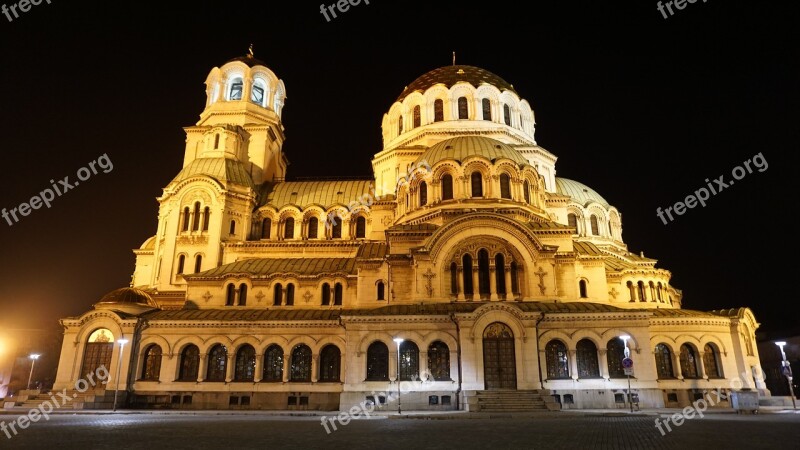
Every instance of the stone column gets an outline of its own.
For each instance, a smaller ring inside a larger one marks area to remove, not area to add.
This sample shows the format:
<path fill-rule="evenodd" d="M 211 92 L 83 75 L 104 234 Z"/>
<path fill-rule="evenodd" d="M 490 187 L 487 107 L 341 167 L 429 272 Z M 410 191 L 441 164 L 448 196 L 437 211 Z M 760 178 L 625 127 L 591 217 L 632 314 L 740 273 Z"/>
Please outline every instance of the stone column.
<path fill-rule="evenodd" d="M 263 376 L 263 364 L 264 354 L 256 354 L 254 381 L 256 383 L 261 381 Z"/>
<path fill-rule="evenodd" d="M 464 274 L 463 267 L 459 266 L 457 270 L 457 277 L 458 287 L 457 300 L 465 300 L 464 285 Z"/>
<path fill-rule="evenodd" d="M 481 300 L 480 299 L 479 273 L 478 269 L 477 264 L 474 264 L 472 271 L 473 289 L 473 299 Z"/>
<path fill-rule="evenodd" d="M 424 375 L 427 375 L 428 367 L 428 353 L 426 348 L 425 351 L 420 350 L 419 355 L 419 373 L 418 375 L 421 380 L 424 380 Z"/>
<path fill-rule="evenodd" d="M 568 353 L 569 364 L 571 377 L 573 379 L 579 379 L 578 372 L 576 350 L 570 349 L 569 348 Z"/>
<path fill-rule="evenodd" d="M 610 371 L 608 366 L 607 353 L 607 349 L 601 348 L 598 351 L 598 360 L 600 372 L 600 376 L 606 379 L 610 379 Z"/>
<path fill-rule="evenodd" d="M 197 382 L 202 382 L 204 381 L 207 369 L 207 354 L 200 354 L 199 356 L 198 373 L 198 377 Z"/>
<path fill-rule="evenodd" d="M 704 367 L 705 361 L 704 363 L 704 358 L 705 352 L 701 351 L 698 351 L 696 355 L 697 365 L 696 363 L 698 375 L 699 378 L 706 378 L 706 368 Z"/>
<path fill-rule="evenodd" d="M 228 383 L 232 381 L 234 377 L 235 367 L 235 354 L 227 354 L 227 360 L 226 373 L 225 382 Z"/>
<path fill-rule="evenodd" d="M 497 301 L 498 299 L 497 289 L 496 276 L 496 269 L 494 266 L 490 266 L 489 277 L 489 281 L 490 301 Z"/>
<path fill-rule="evenodd" d="M 511 270 L 510 265 L 506 266 L 504 276 L 505 274 L 506 300 L 510 300 L 514 298 L 514 294 L 512 291 L 512 283 Z"/>
<path fill-rule="evenodd" d="M 318 354 L 316 355 L 312 355 L 311 364 L 311 382 L 315 384 L 318 380 L 319 370 L 319 356 Z"/>
<path fill-rule="evenodd" d="M 284 355 L 283 364 L 283 382 L 288 382 L 289 380 L 290 364 L 291 355 L 287 354 Z"/>

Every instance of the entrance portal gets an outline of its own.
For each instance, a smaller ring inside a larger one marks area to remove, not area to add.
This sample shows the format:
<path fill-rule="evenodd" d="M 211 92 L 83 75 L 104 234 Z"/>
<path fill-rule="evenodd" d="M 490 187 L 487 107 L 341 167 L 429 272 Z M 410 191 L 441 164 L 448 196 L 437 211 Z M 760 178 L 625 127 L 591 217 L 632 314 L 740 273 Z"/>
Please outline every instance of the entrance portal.
<path fill-rule="evenodd" d="M 515 345 L 513 332 L 506 324 L 495 322 L 486 327 L 483 336 L 483 349 L 485 389 L 489 390 L 496 389 L 516 389 L 516 366 Z"/>

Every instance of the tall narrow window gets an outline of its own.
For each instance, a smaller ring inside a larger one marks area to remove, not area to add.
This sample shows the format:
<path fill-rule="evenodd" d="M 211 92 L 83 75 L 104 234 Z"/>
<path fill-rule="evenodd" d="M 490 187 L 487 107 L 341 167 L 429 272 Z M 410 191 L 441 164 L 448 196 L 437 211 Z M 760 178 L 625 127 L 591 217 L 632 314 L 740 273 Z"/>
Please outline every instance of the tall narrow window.
<path fill-rule="evenodd" d="M 342 305 L 343 297 L 343 288 L 341 283 L 336 283 L 334 289 L 334 305 Z"/>
<path fill-rule="evenodd" d="M 559 340 L 552 340 L 545 346 L 547 373 L 547 379 L 560 379 L 569 378 L 569 364 L 567 348 L 565 344 Z"/>
<path fill-rule="evenodd" d="M 269 239 L 271 235 L 271 220 L 270 218 L 266 218 L 262 220 L 261 235 L 261 239 Z"/>
<path fill-rule="evenodd" d="M 500 176 L 500 184 L 501 198 L 507 199 L 511 199 L 510 176 L 503 172 Z"/>
<path fill-rule="evenodd" d="M 229 234 L 231 235 L 235 235 L 236 231 L 236 221 L 231 219 L 229 229 Z"/>
<path fill-rule="evenodd" d="M 662 290 L 663 288 L 661 282 L 658 282 L 656 291 L 657 295 L 657 299 L 659 302 L 663 302 L 662 297 Z"/>
<path fill-rule="evenodd" d="M 462 262 L 463 268 L 463 281 L 464 291 L 465 295 L 474 295 L 473 278 L 473 263 L 472 256 L 468 254 L 464 254 Z"/>
<path fill-rule="evenodd" d="M 211 348 L 208 354 L 208 365 L 205 380 L 209 382 L 223 382 L 226 380 L 227 362 L 227 351 L 226 347 L 220 344 L 218 344 Z"/>
<path fill-rule="evenodd" d="M 310 348 L 303 344 L 301 344 L 293 349 L 290 362 L 290 375 L 289 380 L 296 382 L 311 382 L 311 367 L 312 353 Z"/>
<path fill-rule="evenodd" d="M 198 378 L 198 375 L 200 356 L 198 347 L 190 344 L 183 349 L 181 353 L 178 381 L 189 381 L 196 382 Z"/>
<path fill-rule="evenodd" d="M 607 342 L 607 359 L 609 374 L 609 378 L 622 378 L 626 376 L 622 365 L 622 361 L 624 358 L 624 349 L 625 345 L 621 338 L 613 338 Z"/>
<path fill-rule="evenodd" d="M 503 254 L 499 253 L 495 256 L 495 283 L 496 289 L 498 294 L 505 295 L 507 294 L 507 290 L 505 276 L 505 259 Z"/>
<path fill-rule="evenodd" d="M 235 79 L 231 84 L 229 99 L 232 100 L 241 100 L 243 92 L 243 83 L 241 79 Z"/>
<path fill-rule="evenodd" d="M 255 374 L 256 357 L 255 350 L 251 345 L 245 344 L 237 351 L 236 355 L 234 373 L 234 381 L 253 381 Z"/>
<path fill-rule="evenodd" d="M 434 381 L 451 381 L 450 370 L 450 352 L 447 345 L 440 341 L 435 341 L 428 347 L 428 370 Z"/>
<path fill-rule="evenodd" d="M 162 348 L 158 345 L 155 344 L 148 346 L 144 353 L 142 373 L 141 379 L 148 381 L 158 381 L 160 376 L 161 363 L 162 357 Z"/>
<path fill-rule="evenodd" d="M 452 262 L 450 266 L 450 288 L 451 294 L 456 295 L 458 294 L 458 270 L 456 262 Z"/>
<path fill-rule="evenodd" d="M 665 379 L 674 378 L 674 375 L 672 359 L 672 354 L 669 348 L 666 344 L 661 343 L 655 346 L 655 355 L 657 374 L 659 379 Z"/>
<path fill-rule="evenodd" d="M 483 298 L 490 294 L 490 283 L 489 260 L 489 255 L 487 249 L 482 249 L 478 251 L 478 266 L 479 292 Z"/>
<path fill-rule="evenodd" d="M 340 239 L 342 236 L 342 221 L 340 220 L 335 220 L 331 227 L 331 238 L 334 239 Z"/>
<path fill-rule="evenodd" d="M 273 299 L 273 305 L 276 306 L 281 306 L 283 302 L 283 289 L 282 285 L 279 283 L 274 286 Z"/>
<path fill-rule="evenodd" d="M 231 283 L 227 285 L 226 292 L 226 306 L 232 306 L 234 305 L 236 289 L 235 289 L 235 284 Z"/>
<path fill-rule="evenodd" d="M 265 351 L 262 382 L 279 382 L 283 381 L 283 365 L 284 356 L 283 349 L 279 346 L 275 344 L 271 344 Z"/>
<path fill-rule="evenodd" d="M 365 238 L 366 232 L 366 221 L 365 217 L 361 216 L 359 216 L 356 220 L 356 238 Z"/>
<path fill-rule="evenodd" d="M 419 379 L 419 348 L 415 343 L 409 340 L 406 340 L 400 343 L 399 355 L 400 359 L 399 364 L 399 379 L 405 381 L 411 381 Z"/>
<path fill-rule="evenodd" d="M 722 378 L 721 365 L 719 359 L 719 352 L 714 344 L 709 343 L 704 345 L 703 363 L 706 375 L 710 378 Z"/>
<path fill-rule="evenodd" d="M 402 114 L 398 116 L 398 135 L 402 134 L 403 132 L 403 118 Z"/>
<path fill-rule="evenodd" d="M 322 286 L 322 295 L 321 304 L 324 306 L 330 305 L 331 297 L 331 289 L 329 284 L 325 282 Z"/>
<path fill-rule="evenodd" d="M 599 378 L 600 376 L 597 347 L 590 339 L 581 339 L 576 345 L 576 353 L 578 369 L 578 378 Z"/>
<path fill-rule="evenodd" d="M 201 206 L 199 202 L 194 203 L 193 219 L 192 226 L 192 231 L 199 231 L 200 227 L 201 219 L 200 211 L 201 213 Z"/>
<path fill-rule="evenodd" d="M 468 102 L 466 97 L 459 97 L 458 100 L 458 118 L 461 119 L 468 119 Z"/>
<path fill-rule="evenodd" d="M 201 272 L 202 266 L 202 255 L 197 254 L 195 258 L 195 262 L 194 273 L 198 273 Z"/>
<path fill-rule="evenodd" d="M 421 109 L 419 105 L 418 105 L 413 108 L 413 127 L 416 128 L 420 126 L 421 126 Z"/>
<path fill-rule="evenodd" d="M 592 235 L 596 235 L 595 236 L 599 235 L 599 227 L 598 220 L 597 216 L 593 215 L 591 215 L 590 219 L 591 229 Z"/>
<path fill-rule="evenodd" d="M 530 190 L 530 186 L 528 181 L 524 179 L 523 185 L 523 189 L 524 199 L 527 204 L 531 204 Z"/>
<path fill-rule="evenodd" d="M 427 185 L 424 181 L 420 183 L 419 190 L 419 206 L 423 206 L 427 204 Z"/>
<path fill-rule="evenodd" d="M 504 117 L 504 121 L 506 125 L 510 126 L 511 124 L 511 117 L 509 105 L 505 104 L 503 106 Z"/>
<path fill-rule="evenodd" d="M 377 300 L 385 300 L 385 285 L 383 281 L 379 281 L 377 284 Z"/>
<path fill-rule="evenodd" d="M 209 208 L 208 206 L 204 208 L 203 225 L 203 231 L 207 231 L 209 230 L 210 218 L 210 206 Z"/>
<path fill-rule="evenodd" d="M 318 235 L 318 231 L 319 225 L 318 219 L 315 217 L 311 217 L 308 222 L 308 231 L 307 235 L 308 239 L 317 239 Z"/>
<path fill-rule="evenodd" d="M 246 306 L 247 298 L 247 294 L 248 288 L 246 284 L 242 283 L 239 288 L 239 306 Z"/>
<path fill-rule="evenodd" d="M 694 348 L 687 344 L 683 344 L 680 348 L 680 364 L 682 377 L 688 379 L 694 379 L 699 378 L 698 362 Z"/>
<path fill-rule="evenodd" d="M 182 231 L 187 232 L 185 231 L 189 231 L 190 220 L 191 218 L 190 208 L 188 206 L 184 208 L 183 212 L 183 216 Z"/>
<path fill-rule="evenodd" d="M 449 200 L 453 199 L 453 179 L 450 174 L 446 174 L 441 177 L 442 195 L 442 200 Z"/>
<path fill-rule="evenodd" d="M 516 262 L 512 261 L 510 265 L 511 279 L 511 288 L 513 294 L 520 294 L 519 284 L 519 280 L 518 267 Z"/>
<path fill-rule="evenodd" d="M 588 298 L 588 293 L 587 284 L 586 280 L 580 280 L 579 283 L 579 292 L 580 298 Z"/>
<path fill-rule="evenodd" d="M 434 102 L 434 122 L 439 122 L 444 120 L 444 115 L 443 100 L 441 99 L 436 99 Z"/>
<path fill-rule="evenodd" d="M 284 239 L 293 239 L 294 237 L 294 219 L 290 217 L 285 220 L 284 225 Z"/>
<path fill-rule="evenodd" d="M 470 175 L 471 183 L 471 191 L 472 197 L 483 197 L 483 187 L 482 176 L 480 172 L 476 171 Z"/>
<path fill-rule="evenodd" d="M 367 366 L 366 381 L 389 381 L 388 372 L 388 348 L 383 342 L 377 341 L 374 342 L 368 347 L 366 360 Z"/>
<path fill-rule="evenodd" d="M 220 139 L 220 135 L 218 132 L 215 136 L 214 144 L 214 148 L 215 150 L 219 148 Z"/>
<path fill-rule="evenodd" d="M 182 275 L 184 272 L 185 260 L 186 256 L 182 254 L 178 256 L 178 261 L 176 275 Z"/>
<path fill-rule="evenodd" d="M 640 302 L 646 302 L 647 300 L 646 292 L 644 282 L 642 281 L 637 282 L 639 298 Z"/>
<path fill-rule="evenodd" d="M 629 302 L 635 302 L 636 298 L 636 289 L 631 281 L 627 281 L 627 287 L 629 291 L 630 298 Z"/>
<path fill-rule="evenodd" d="M 263 106 L 265 100 L 264 89 L 263 87 L 257 85 L 253 85 L 251 95 L 251 101 L 256 104 Z"/>
<path fill-rule="evenodd" d="M 651 301 L 655 302 L 656 300 L 656 292 L 655 285 L 653 281 L 649 281 L 649 285 L 650 297 Z"/>
<path fill-rule="evenodd" d="M 578 228 L 577 217 L 574 213 L 569 213 L 568 216 L 568 225 L 576 230 L 574 234 L 578 234 Z"/>
<path fill-rule="evenodd" d="M 294 302 L 295 289 L 295 285 L 292 283 L 288 283 L 286 289 L 286 303 L 285 301 L 286 306 L 293 306 Z"/>
<path fill-rule="evenodd" d="M 482 110 L 483 120 L 490 121 L 492 120 L 491 113 L 491 103 L 490 99 L 486 98 L 482 99 Z"/>
<path fill-rule="evenodd" d="M 324 347 L 320 352 L 319 360 L 320 364 L 319 382 L 340 382 L 341 352 L 337 346 L 330 344 Z"/>

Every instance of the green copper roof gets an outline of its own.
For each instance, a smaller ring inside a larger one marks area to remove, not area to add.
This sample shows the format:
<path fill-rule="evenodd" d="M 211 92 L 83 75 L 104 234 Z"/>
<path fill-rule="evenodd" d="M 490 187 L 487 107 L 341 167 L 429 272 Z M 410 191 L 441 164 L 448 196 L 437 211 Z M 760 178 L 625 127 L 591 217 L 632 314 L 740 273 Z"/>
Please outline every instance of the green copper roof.
<path fill-rule="evenodd" d="M 254 183 L 244 164 L 240 161 L 226 158 L 200 158 L 194 160 L 190 164 L 183 168 L 179 174 L 173 180 L 173 182 L 180 182 L 193 176 L 202 175 L 209 176 L 224 184 L 231 183 L 256 189 Z"/>
<path fill-rule="evenodd" d="M 449 159 L 461 161 L 473 156 L 480 156 L 492 161 L 502 158 L 509 159 L 519 164 L 528 164 L 528 160 L 512 147 L 499 141 L 485 137 L 475 136 L 461 136 L 442 141 L 434 145 L 424 153 L 417 160 L 417 164 L 424 162 L 432 166 L 440 161 Z"/>
<path fill-rule="evenodd" d="M 285 182 L 275 184 L 267 194 L 264 203 L 279 209 L 287 205 L 295 205 L 301 208 L 305 208 L 311 205 L 319 205 L 326 209 L 337 204 L 348 205 L 354 201 L 360 204 L 360 200 L 365 194 L 369 194 L 374 182 L 368 180 L 343 180 L 341 181 L 319 181 Z"/>
<path fill-rule="evenodd" d="M 607 207 L 610 206 L 608 202 L 594 190 L 579 182 L 564 178 L 556 177 L 556 188 L 558 193 L 569 196 L 577 202 L 584 206 L 592 202 L 596 202 Z"/>
<path fill-rule="evenodd" d="M 255 259 L 247 259 L 228 264 L 200 273 L 183 275 L 187 279 L 198 279 L 221 278 L 233 274 L 242 274 L 249 275 L 254 278 L 267 278 L 273 275 L 286 275 L 290 274 L 300 276 L 326 274 L 342 274 L 347 275 L 356 273 L 354 258 L 259 258 Z"/>

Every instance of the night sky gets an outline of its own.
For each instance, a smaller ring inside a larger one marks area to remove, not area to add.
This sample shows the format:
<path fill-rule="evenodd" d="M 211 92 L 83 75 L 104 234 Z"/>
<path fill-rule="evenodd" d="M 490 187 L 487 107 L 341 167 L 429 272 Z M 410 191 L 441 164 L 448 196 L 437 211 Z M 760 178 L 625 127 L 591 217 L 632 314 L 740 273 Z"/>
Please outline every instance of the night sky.
<path fill-rule="evenodd" d="M 287 99 L 284 111 L 290 177 L 371 175 L 370 157 L 381 150 L 381 118 L 406 85 L 425 72 L 450 63 L 453 50 L 459 63 L 483 67 L 503 77 L 530 103 L 537 118 L 537 143 L 558 156 L 557 175 L 587 183 L 623 213 L 623 236 L 631 251 L 660 260 L 658 266 L 673 271 L 672 285 L 684 290 L 684 308 L 701 309 L 752 306 L 764 330 L 778 330 L 796 326 L 800 314 L 795 263 L 795 168 L 799 137 L 796 2 L 698 1 L 665 20 L 653 0 L 543 2 L 495 1 L 484 3 L 373 0 L 355 7 L 328 23 L 319 11 L 319 2 L 222 1 L 218 2 L 96 2 L 55 0 L 34 7 L 11 22 L 0 14 L 0 208 L 12 209 L 60 179 L 106 153 L 115 166 L 110 173 L 96 175 L 13 225 L 0 221 L 0 326 L 52 328 L 60 317 L 82 314 L 107 291 L 128 285 L 135 264 L 132 250 L 156 232 L 158 195 L 182 167 L 185 127 L 195 124 L 205 103 L 204 82 L 210 69 L 246 52 L 248 45 L 286 83 Z M 669 207 L 722 174 L 730 181 L 732 169 L 761 152 L 769 167 L 763 172 L 755 171 L 666 226 L 656 215 L 656 207 Z"/>

